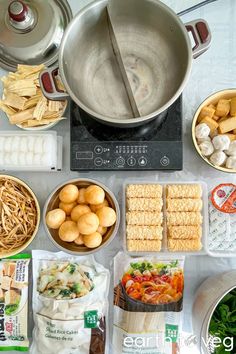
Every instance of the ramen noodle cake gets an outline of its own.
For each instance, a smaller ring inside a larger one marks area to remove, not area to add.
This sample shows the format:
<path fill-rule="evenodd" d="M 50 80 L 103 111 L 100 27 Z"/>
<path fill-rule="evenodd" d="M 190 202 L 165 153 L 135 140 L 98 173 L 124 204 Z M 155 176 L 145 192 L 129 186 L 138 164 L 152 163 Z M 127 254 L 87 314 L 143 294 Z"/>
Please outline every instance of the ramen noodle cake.
<path fill-rule="evenodd" d="M 29 347 L 29 341 L 27 335 L 28 305 L 28 268 L 30 260 L 30 255 L 26 254 L 21 254 L 19 255 L 0 260 L 0 351 L 8 351 L 12 350 L 21 351 L 28 351 Z"/>
<path fill-rule="evenodd" d="M 167 247 L 170 252 L 189 252 L 200 251 L 202 248 L 202 244 L 201 240 L 202 236 L 202 227 L 203 219 L 202 212 L 203 206 L 202 193 L 203 193 L 201 184 L 178 184 L 174 185 L 167 185 L 166 190 L 166 212 L 167 234 Z"/>
<path fill-rule="evenodd" d="M 118 354 L 131 354 L 135 353 L 144 354 L 177 354 L 179 351 L 179 342 L 181 330 L 182 309 L 183 301 L 184 279 L 183 264 L 184 266 L 184 257 L 165 258 L 162 256 L 151 256 L 132 258 L 120 251 L 114 259 L 114 310 L 113 335 L 112 352 Z"/>

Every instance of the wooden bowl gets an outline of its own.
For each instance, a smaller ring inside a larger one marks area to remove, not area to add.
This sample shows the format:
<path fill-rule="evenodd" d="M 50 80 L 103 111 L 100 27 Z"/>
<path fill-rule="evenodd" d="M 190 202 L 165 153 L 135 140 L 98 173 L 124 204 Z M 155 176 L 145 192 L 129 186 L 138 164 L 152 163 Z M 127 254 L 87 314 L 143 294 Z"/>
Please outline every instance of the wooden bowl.
<path fill-rule="evenodd" d="M 0 252 L 0 258 L 4 258 L 13 256 L 24 251 L 30 244 L 34 239 L 38 231 L 40 222 L 40 207 L 37 199 L 33 191 L 32 190 L 26 183 L 19 179 L 15 177 L 8 175 L 0 175 L 0 180 L 4 178 L 5 179 L 11 180 L 16 182 L 21 185 L 30 193 L 33 198 L 35 202 L 37 213 L 37 221 L 34 233 L 32 235 L 28 240 L 27 242 L 26 242 L 21 246 L 13 250 L 4 252 Z"/>
<path fill-rule="evenodd" d="M 101 183 L 91 179 L 82 178 L 80 179 L 76 179 L 70 180 L 56 187 L 53 191 L 49 196 L 45 204 L 43 212 L 43 224 L 49 238 L 57 248 L 68 253 L 75 255 L 82 255 L 91 254 L 96 252 L 110 244 L 110 243 L 114 238 L 118 230 L 120 221 L 120 212 L 119 205 L 114 195 L 106 186 Z M 59 199 L 59 194 L 62 188 L 69 184 L 73 184 L 81 188 L 86 188 L 90 185 L 97 185 L 101 187 L 105 192 L 105 197 L 108 202 L 110 207 L 114 209 L 117 217 L 116 222 L 113 226 L 109 227 L 106 234 L 102 236 L 103 240 L 100 246 L 96 248 L 92 249 L 87 247 L 83 245 L 81 246 L 77 245 L 73 242 L 67 242 L 63 241 L 59 238 L 58 231 L 53 229 L 49 228 L 46 223 L 46 216 L 48 212 L 59 207 L 60 200 Z"/>
<path fill-rule="evenodd" d="M 197 124 L 198 117 L 202 108 L 210 104 L 216 104 L 219 100 L 220 99 L 230 99 L 234 97 L 236 97 L 236 89 L 229 89 L 225 90 L 219 91 L 207 97 L 201 104 L 198 108 L 194 116 L 192 123 L 192 139 L 196 150 L 202 159 L 209 165 L 217 170 L 224 172 L 231 173 L 236 173 L 236 169 L 229 169 L 225 167 L 221 166 L 217 166 L 211 163 L 208 157 L 203 156 L 197 142 L 197 140 L 195 136 L 195 128 Z"/>

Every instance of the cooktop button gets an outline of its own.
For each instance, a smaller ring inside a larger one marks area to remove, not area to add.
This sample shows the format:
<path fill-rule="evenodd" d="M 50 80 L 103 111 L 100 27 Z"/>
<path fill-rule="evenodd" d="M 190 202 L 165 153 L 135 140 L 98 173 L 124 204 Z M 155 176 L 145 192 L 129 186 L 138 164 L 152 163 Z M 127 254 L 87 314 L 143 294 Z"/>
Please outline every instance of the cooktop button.
<path fill-rule="evenodd" d="M 131 166 L 135 166 L 136 162 L 136 159 L 135 158 L 131 156 L 131 157 L 128 158 L 127 162 L 128 166 L 133 167 Z"/>
<path fill-rule="evenodd" d="M 161 165 L 165 167 L 169 165 L 170 163 L 170 161 L 168 157 L 167 156 L 163 156 L 160 161 Z"/>
<path fill-rule="evenodd" d="M 102 146 L 98 145 L 97 146 L 96 145 L 94 149 L 95 153 L 100 154 L 104 151 L 103 150 Z"/>
<path fill-rule="evenodd" d="M 138 162 L 139 166 L 143 167 L 146 166 L 148 161 L 146 157 L 143 156 L 139 158 Z"/>
<path fill-rule="evenodd" d="M 102 166 L 103 162 L 103 159 L 99 157 L 95 158 L 94 162 L 95 166 Z"/>
<path fill-rule="evenodd" d="M 120 157 L 117 158 L 116 161 L 117 166 L 123 167 L 125 163 L 125 162 L 124 158 L 120 156 Z"/>

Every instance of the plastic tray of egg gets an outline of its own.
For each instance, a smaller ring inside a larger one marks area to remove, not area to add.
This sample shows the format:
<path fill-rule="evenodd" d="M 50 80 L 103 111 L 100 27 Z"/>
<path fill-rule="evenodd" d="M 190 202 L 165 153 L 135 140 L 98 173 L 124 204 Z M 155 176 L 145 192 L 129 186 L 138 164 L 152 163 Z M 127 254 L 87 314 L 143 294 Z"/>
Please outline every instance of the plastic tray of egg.
<path fill-rule="evenodd" d="M 56 132 L 8 132 L 5 131 L 0 133 L 0 170 L 3 171 L 56 171 L 61 170 L 62 162 L 62 137 L 58 137 Z"/>

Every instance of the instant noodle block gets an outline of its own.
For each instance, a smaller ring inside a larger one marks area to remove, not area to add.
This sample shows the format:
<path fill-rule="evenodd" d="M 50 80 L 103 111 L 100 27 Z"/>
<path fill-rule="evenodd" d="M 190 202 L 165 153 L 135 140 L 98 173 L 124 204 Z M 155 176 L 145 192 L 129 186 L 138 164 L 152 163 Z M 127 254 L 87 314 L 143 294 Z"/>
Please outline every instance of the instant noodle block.
<path fill-rule="evenodd" d="M 207 210 L 207 194 L 206 187 L 203 183 L 153 184 L 146 183 L 140 184 L 133 183 L 125 186 L 125 236 L 126 240 L 125 243 L 127 251 L 134 255 L 147 252 L 184 252 L 196 254 L 200 253 L 204 253 L 202 242 L 202 236 L 207 237 L 207 225 L 208 221 Z M 150 194 L 151 191 L 159 191 L 158 197 Z M 161 194 L 163 198 L 158 198 Z M 137 195 L 134 191 L 138 191 Z M 142 196 L 147 194 L 147 197 Z"/>
<path fill-rule="evenodd" d="M 132 258 L 121 252 L 114 258 L 114 304 L 113 311 L 114 315 L 112 353 L 120 354 L 127 353 L 135 353 L 137 341 L 142 344 L 142 350 L 140 353 L 153 353 L 178 354 L 177 350 L 180 337 L 183 299 L 184 281 L 184 274 L 183 269 L 184 261 L 183 257 L 168 259 L 169 257 L 151 256 Z"/>

